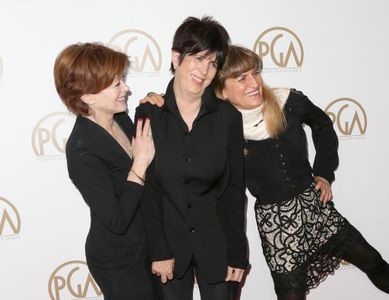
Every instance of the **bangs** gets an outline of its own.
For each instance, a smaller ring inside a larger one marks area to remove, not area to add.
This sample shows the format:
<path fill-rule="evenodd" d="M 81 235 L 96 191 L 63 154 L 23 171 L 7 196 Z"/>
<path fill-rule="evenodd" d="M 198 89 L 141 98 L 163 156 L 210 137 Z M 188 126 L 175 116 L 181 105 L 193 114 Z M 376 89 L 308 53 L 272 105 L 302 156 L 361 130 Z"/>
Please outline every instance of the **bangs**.
<path fill-rule="evenodd" d="M 85 84 L 90 93 L 97 93 L 111 85 L 114 80 L 124 72 L 129 64 L 128 58 L 125 54 L 106 48 L 91 47 L 90 51 L 85 51 L 84 56 L 80 59 L 85 63 L 83 71 L 86 80 Z"/>
<path fill-rule="evenodd" d="M 222 97 L 222 91 L 225 86 L 225 81 L 230 78 L 234 79 L 238 77 L 244 73 L 251 70 L 262 70 L 262 61 L 258 55 L 254 52 L 246 48 L 240 46 L 236 46 L 232 45 L 229 48 L 222 70 L 218 72 L 213 82 L 216 92 L 219 97 Z"/>
<path fill-rule="evenodd" d="M 186 54 L 187 55 L 194 55 L 205 50 L 204 57 L 209 58 L 213 56 L 215 56 L 215 62 L 217 63 L 219 71 L 221 69 L 224 63 L 226 50 L 224 48 L 220 47 L 220 43 L 216 42 L 215 43 L 215 39 L 203 39 L 205 40 L 199 39 L 198 41 L 194 41 L 194 45 L 191 47 L 182 52 L 181 57 L 181 63 Z M 212 40 L 209 43 L 208 40 Z"/>
<path fill-rule="evenodd" d="M 223 73 L 225 79 L 230 78 L 236 78 L 241 75 L 241 74 L 251 70 L 256 69 L 262 70 L 262 62 L 258 56 L 251 51 L 237 51 L 232 46 L 228 54 L 226 62 L 224 69 L 223 67 L 224 75 Z"/>
<path fill-rule="evenodd" d="M 215 56 L 218 71 L 222 68 L 225 61 L 225 57 L 227 53 L 230 39 L 228 34 L 224 27 L 210 17 L 204 17 L 200 20 L 189 16 L 184 22 L 176 31 L 173 41 L 172 50 L 180 53 L 179 59 L 179 63 L 181 63 L 186 55 L 193 55 L 206 50 L 205 56 Z M 174 67 L 170 69 L 174 74 Z"/>

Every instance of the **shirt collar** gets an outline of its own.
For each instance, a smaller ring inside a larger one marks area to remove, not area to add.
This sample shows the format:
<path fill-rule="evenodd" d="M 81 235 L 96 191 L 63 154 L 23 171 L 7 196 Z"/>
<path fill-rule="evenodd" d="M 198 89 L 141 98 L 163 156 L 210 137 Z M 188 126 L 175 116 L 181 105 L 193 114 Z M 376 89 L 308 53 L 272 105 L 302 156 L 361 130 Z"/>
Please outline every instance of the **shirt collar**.
<path fill-rule="evenodd" d="M 202 102 L 198 117 L 198 118 L 208 113 L 213 112 L 217 110 L 219 106 L 219 101 L 215 93 L 214 88 L 211 83 L 205 90 L 202 96 Z M 165 95 L 165 104 L 164 106 L 165 110 L 178 114 L 179 114 L 178 106 L 177 105 L 176 100 L 173 89 L 174 78 L 172 78 L 167 87 Z"/>

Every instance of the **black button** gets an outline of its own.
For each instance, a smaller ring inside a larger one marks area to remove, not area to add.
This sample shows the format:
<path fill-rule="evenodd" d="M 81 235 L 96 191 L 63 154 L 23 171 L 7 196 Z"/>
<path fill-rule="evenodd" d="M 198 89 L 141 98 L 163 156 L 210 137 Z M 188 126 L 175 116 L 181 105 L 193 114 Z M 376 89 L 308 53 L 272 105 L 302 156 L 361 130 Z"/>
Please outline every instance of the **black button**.
<path fill-rule="evenodd" d="M 193 227 L 192 227 L 188 230 L 193 233 L 195 232 L 195 228 Z"/>
<path fill-rule="evenodd" d="M 289 176 L 288 178 L 287 176 L 286 181 L 288 181 L 289 183 L 290 179 Z"/>
<path fill-rule="evenodd" d="M 276 146 L 277 149 L 279 146 L 279 144 L 274 145 Z"/>
<path fill-rule="evenodd" d="M 282 165 L 285 166 L 287 164 L 284 162 L 282 162 Z"/>
<path fill-rule="evenodd" d="M 189 156 L 187 159 L 187 162 L 192 162 L 192 160 Z"/>
<path fill-rule="evenodd" d="M 188 205 L 187 203 L 187 208 L 190 209 L 192 208 L 192 204 L 190 202 Z"/>
<path fill-rule="evenodd" d="M 283 168 L 283 173 L 286 174 L 288 172 L 284 169 Z"/>
<path fill-rule="evenodd" d="M 283 154 L 280 154 L 280 157 L 283 158 Z"/>
<path fill-rule="evenodd" d="M 184 182 L 186 184 L 190 184 L 191 182 L 191 180 L 189 179 L 185 179 Z"/>

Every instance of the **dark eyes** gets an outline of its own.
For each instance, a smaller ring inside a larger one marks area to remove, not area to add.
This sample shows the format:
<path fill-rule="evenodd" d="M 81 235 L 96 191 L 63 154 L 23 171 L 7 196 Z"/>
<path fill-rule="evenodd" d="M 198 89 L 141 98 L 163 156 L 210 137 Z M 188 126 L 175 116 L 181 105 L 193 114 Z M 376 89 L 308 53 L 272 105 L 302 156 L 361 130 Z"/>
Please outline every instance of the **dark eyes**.
<path fill-rule="evenodd" d="M 196 56 L 195 58 L 200 62 L 201 62 L 205 59 L 207 58 L 204 56 Z M 213 67 L 217 68 L 218 65 L 216 61 L 210 61 L 210 63 L 211 63 Z"/>

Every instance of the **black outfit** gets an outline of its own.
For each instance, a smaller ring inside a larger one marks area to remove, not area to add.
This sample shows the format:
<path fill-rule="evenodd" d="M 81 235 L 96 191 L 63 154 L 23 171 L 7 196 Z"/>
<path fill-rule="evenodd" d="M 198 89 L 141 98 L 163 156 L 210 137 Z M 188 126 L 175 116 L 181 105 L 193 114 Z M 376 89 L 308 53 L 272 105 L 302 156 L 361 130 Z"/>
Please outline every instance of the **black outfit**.
<path fill-rule="evenodd" d="M 369 268 L 380 265 L 389 272 L 387 265 L 376 250 L 367 243 L 361 235 L 334 207 L 332 201 L 325 204 L 319 201 L 320 195 L 314 186 L 313 176 L 321 176 L 330 182 L 334 181 L 334 171 L 338 164 L 338 140 L 331 121 L 327 115 L 300 92 L 291 90 L 283 109 L 286 119 L 287 128 L 284 133 L 276 137 L 257 141 L 248 140 L 246 144 L 247 151 L 246 160 L 246 180 L 249 191 L 257 198 L 255 208 L 257 223 L 262 242 L 263 251 L 272 275 L 276 292 L 281 299 L 303 299 L 310 288 L 315 287 L 338 267 L 341 259 L 346 259 L 362 269 L 363 261 L 352 254 L 359 247 L 364 248 L 364 259 L 369 258 L 376 261 Z M 313 168 L 308 161 L 307 141 L 303 124 L 310 126 L 316 152 Z M 386 276 L 386 290 L 389 284 L 389 274 L 381 271 L 380 280 Z M 381 285 L 380 289 L 385 290 L 385 285 Z"/>
<path fill-rule="evenodd" d="M 147 174 L 145 191 L 142 202 L 142 211 L 148 244 L 152 262 L 171 258 L 175 258 L 174 277 L 181 278 L 185 275 L 194 260 L 203 273 L 202 280 L 208 283 L 224 282 L 226 276 L 227 266 L 245 268 L 247 264 L 247 243 L 244 231 L 244 217 L 245 201 L 244 188 L 243 133 L 241 116 L 231 105 L 216 98 L 213 87 L 207 87 L 202 97 L 202 105 L 190 131 L 179 113 L 173 90 L 174 77 L 169 84 L 165 96 L 165 103 L 162 108 L 145 103 L 137 108 L 137 117 L 150 117 L 156 151 L 153 174 Z"/>
<path fill-rule="evenodd" d="M 189 267 L 187 272 L 180 278 L 176 278 L 167 284 L 162 285 L 163 297 L 164 300 L 184 300 L 188 299 L 193 300 L 193 289 L 194 277 L 195 275 L 199 289 L 200 295 L 202 300 L 236 300 L 239 289 L 239 282 L 222 282 L 214 284 L 207 283 L 204 279 L 205 277 L 198 265 L 193 260 L 193 267 Z"/>
<path fill-rule="evenodd" d="M 144 230 L 139 205 L 144 187 L 134 182 L 127 181 L 128 173 L 132 164 L 132 159 L 105 129 L 87 118 L 78 116 L 75 124 L 66 146 L 66 153 L 69 175 L 90 208 L 91 216 L 91 224 L 85 247 L 87 263 L 92 275 L 101 289 L 106 300 L 153 299 L 151 283 L 150 267 L 147 261 L 147 254 Z M 126 113 L 116 114 L 114 118 L 130 140 L 134 135 L 134 125 Z"/>

